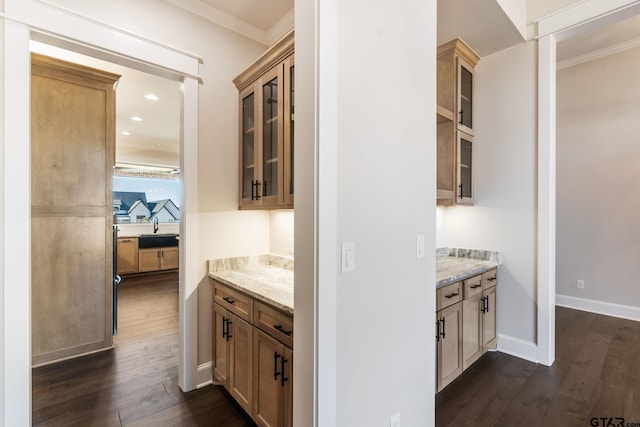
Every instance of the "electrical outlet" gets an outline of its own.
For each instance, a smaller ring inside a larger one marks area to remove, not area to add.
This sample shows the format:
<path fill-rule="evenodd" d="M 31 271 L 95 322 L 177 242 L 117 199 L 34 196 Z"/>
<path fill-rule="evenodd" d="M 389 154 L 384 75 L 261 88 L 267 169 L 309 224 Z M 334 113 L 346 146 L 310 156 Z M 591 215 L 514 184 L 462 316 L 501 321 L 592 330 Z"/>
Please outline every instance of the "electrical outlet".
<path fill-rule="evenodd" d="M 343 274 L 353 272 L 355 269 L 355 244 L 352 242 L 342 243 L 341 250 L 341 273 Z"/>
<path fill-rule="evenodd" d="M 576 282 L 576 287 L 579 289 L 584 289 L 585 285 L 584 280 L 582 280 L 578 279 Z"/>
<path fill-rule="evenodd" d="M 395 415 L 390 418 L 390 427 L 400 427 L 400 413 L 396 413 Z"/>

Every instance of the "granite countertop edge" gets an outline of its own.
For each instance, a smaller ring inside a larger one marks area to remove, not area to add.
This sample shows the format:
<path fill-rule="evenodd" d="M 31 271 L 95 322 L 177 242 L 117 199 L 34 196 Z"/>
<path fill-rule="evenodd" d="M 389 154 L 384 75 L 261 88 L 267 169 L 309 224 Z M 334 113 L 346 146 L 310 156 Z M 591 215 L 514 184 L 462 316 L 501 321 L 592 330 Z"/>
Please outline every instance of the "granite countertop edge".
<path fill-rule="evenodd" d="M 498 267 L 499 263 L 495 262 L 486 261 L 486 265 L 476 267 L 472 269 L 466 270 L 462 273 L 451 276 L 449 276 L 444 279 L 437 281 L 436 287 L 437 289 L 462 280 L 481 274 L 490 270 L 494 268 Z"/>
<path fill-rule="evenodd" d="M 234 289 L 242 292 L 248 295 L 254 299 L 270 305 L 279 309 L 289 314 L 293 315 L 293 308 L 284 303 L 275 300 L 263 294 L 253 290 L 251 288 L 244 286 L 230 278 L 225 277 L 220 274 L 211 272 L 208 273 L 208 277 L 218 281 Z M 264 286 L 266 284 L 260 283 Z"/>

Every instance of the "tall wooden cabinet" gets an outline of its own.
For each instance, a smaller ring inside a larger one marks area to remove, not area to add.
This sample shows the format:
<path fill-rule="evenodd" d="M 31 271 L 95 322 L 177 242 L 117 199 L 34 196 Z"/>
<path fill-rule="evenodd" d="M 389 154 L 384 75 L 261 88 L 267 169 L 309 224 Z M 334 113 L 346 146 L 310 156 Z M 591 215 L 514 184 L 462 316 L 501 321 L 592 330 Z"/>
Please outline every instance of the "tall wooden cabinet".
<path fill-rule="evenodd" d="M 279 41 L 233 81 L 240 94 L 239 111 L 239 208 L 244 209 L 277 208 L 293 208 L 294 100 L 294 35 L 292 31 Z"/>
<path fill-rule="evenodd" d="M 473 178 L 474 106 L 474 70 L 479 60 L 479 56 L 459 38 L 438 47 L 437 70 L 437 201 L 438 205 L 464 204 L 473 204 L 474 185 Z"/>
<path fill-rule="evenodd" d="M 437 390 L 440 391 L 462 372 L 461 340 L 462 332 L 462 285 L 460 281 L 442 288 L 438 289 L 436 296 L 436 330 L 437 352 Z"/>
<path fill-rule="evenodd" d="M 31 82 L 31 170 L 32 357 L 32 365 L 39 365 L 112 347 L 112 295 L 113 289 L 112 250 L 112 168 L 114 164 L 115 94 L 113 86 L 120 76 L 32 53 Z"/>

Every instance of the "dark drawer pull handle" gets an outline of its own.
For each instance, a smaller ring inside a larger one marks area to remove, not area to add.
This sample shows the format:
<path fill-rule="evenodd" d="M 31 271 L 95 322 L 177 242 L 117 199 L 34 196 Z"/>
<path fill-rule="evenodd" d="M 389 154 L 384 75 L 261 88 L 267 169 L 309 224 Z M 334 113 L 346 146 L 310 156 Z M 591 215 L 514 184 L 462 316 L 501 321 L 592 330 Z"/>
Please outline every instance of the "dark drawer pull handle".
<path fill-rule="evenodd" d="M 230 304 L 234 304 L 235 302 L 236 301 L 229 297 L 223 297 L 222 299 Z"/>
<path fill-rule="evenodd" d="M 285 377 L 285 364 L 289 361 L 283 355 L 281 358 L 281 386 L 284 387 L 286 381 L 290 380 L 289 379 L 288 377 Z"/>
<path fill-rule="evenodd" d="M 273 325 L 274 329 L 275 329 L 284 334 L 291 337 L 292 331 L 285 330 L 282 325 Z"/>
<path fill-rule="evenodd" d="M 229 340 L 227 339 L 228 333 L 227 324 L 228 320 L 227 318 L 223 316 L 222 323 L 222 336 L 225 340 Z"/>
<path fill-rule="evenodd" d="M 495 276 L 490 278 L 486 279 L 489 281 L 496 281 L 497 279 Z"/>
<path fill-rule="evenodd" d="M 446 295 L 445 294 L 445 298 L 449 299 L 459 295 L 459 293 L 457 292 L 453 293 L 450 294 Z"/>
<path fill-rule="evenodd" d="M 471 285 L 470 287 L 471 289 L 475 289 L 480 287 L 483 285 L 479 284 L 475 284 L 477 285 Z"/>

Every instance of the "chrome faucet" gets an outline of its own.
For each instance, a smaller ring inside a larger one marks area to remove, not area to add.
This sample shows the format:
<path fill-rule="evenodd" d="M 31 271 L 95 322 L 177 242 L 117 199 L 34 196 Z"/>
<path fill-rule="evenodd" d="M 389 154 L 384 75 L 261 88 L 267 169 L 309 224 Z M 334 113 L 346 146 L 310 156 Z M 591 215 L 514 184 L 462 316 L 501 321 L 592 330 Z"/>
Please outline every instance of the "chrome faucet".
<path fill-rule="evenodd" d="M 155 235 L 158 231 L 159 227 L 159 221 L 157 216 L 156 215 L 153 219 L 153 232 Z"/>

